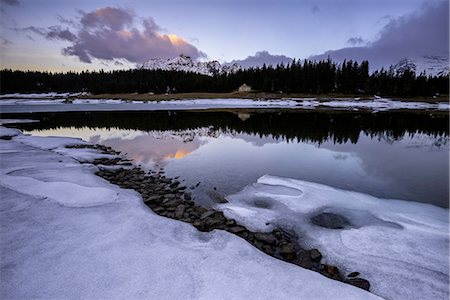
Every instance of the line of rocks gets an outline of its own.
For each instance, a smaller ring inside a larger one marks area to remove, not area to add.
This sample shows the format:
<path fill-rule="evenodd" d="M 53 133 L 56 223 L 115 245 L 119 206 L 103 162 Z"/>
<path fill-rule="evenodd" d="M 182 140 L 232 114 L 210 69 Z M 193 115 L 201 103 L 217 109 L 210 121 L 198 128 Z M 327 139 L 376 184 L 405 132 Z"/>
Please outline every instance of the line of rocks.
<path fill-rule="evenodd" d="M 160 172 L 153 172 L 147 173 L 137 167 L 112 169 L 107 166 L 122 164 L 128 164 L 130 161 L 117 158 L 103 158 L 94 160 L 94 164 L 98 165 L 99 171 L 95 174 L 123 188 L 133 189 L 140 193 L 145 204 L 153 210 L 156 214 L 192 224 L 200 231 L 207 232 L 217 229 L 225 230 L 242 238 L 268 255 L 320 273 L 330 278 L 351 284 L 366 290 L 370 290 L 370 284 L 366 279 L 358 278 L 359 272 L 353 272 L 344 277 L 336 266 L 321 263 L 322 255 L 318 249 L 304 249 L 298 244 L 296 235 L 281 228 L 277 228 L 271 232 L 254 232 L 239 224 L 235 220 L 226 218 L 221 211 L 206 208 L 196 205 L 192 198 L 192 194 L 177 180 L 166 177 Z M 70 148 L 88 148 L 98 149 L 106 154 L 119 154 L 115 151 L 102 145 L 77 145 Z"/>

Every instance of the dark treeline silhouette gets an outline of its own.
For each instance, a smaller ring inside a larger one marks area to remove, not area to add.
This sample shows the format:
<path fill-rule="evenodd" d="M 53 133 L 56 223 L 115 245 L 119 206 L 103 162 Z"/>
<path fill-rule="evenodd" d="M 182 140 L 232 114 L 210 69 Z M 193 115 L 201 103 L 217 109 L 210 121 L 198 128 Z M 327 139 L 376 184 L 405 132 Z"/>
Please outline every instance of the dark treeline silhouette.
<path fill-rule="evenodd" d="M 436 137 L 437 141 L 440 137 L 450 135 L 448 126 L 449 118 L 448 114 L 440 114 L 434 115 L 405 112 L 382 112 L 375 114 L 367 112 L 331 112 L 309 111 L 264 112 L 260 111 L 251 114 L 251 117 L 244 121 L 240 119 L 238 113 L 232 112 L 194 112 L 178 111 L 174 112 L 160 111 L 149 112 L 135 111 L 117 111 L 115 112 L 66 112 L 19 114 L 2 114 L 2 118 L 29 118 L 39 120 L 40 122 L 13 125 L 25 130 L 42 129 L 51 129 L 63 127 L 115 128 L 147 131 L 154 130 L 160 131 L 169 130 L 187 130 L 207 127 L 214 131 L 224 132 L 233 134 L 246 133 L 264 137 L 268 136 L 289 141 L 296 141 L 322 143 L 328 141 L 339 143 L 349 142 L 357 143 L 361 132 L 373 138 L 381 138 L 391 140 L 399 139 L 406 135 L 422 133 Z"/>
<path fill-rule="evenodd" d="M 210 76 L 187 72 L 137 69 L 105 72 L 106 71 L 90 71 L 60 73 L 4 70 L 0 71 L 0 89 L 2 93 L 20 92 L 75 92 L 86 91 L 94 94 L 105 93 L 129 93 L 136 92 L 140 93 L 191 92 L 232 92 L 245 83 L 251 86 L 253 90 L 264 92 L 300 93 L 319 94 L 339 93 L 344 94 L 376 94 L 405 97 L 412 96 L 433 96 L 437 94 L 448 94 L 449 86 L 449 74 L 438 76 L 428 76 L 424 74 L 417 75 L 411 71 L 394 72 L 393 67 L 388 70 L 382 69 L 369 74 L 369 63 L 365 61 L 358 63 L 350 60 L 338 65 L 329 59 L 321 61 L 295 60 L 290 64 L 248 69 L 229 74 Z"/>

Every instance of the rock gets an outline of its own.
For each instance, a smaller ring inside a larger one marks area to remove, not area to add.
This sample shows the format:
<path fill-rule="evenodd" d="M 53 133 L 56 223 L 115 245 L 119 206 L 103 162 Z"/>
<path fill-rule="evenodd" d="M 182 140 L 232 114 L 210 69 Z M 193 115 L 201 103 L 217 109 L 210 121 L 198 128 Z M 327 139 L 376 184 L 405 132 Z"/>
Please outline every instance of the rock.
<path fill-rule="evenodd" d="M 213 211 L 208 211 L 204 213 L 200 216 L 200 219 L 202 220 L 211 216 L 216 212 Z"/>
<path fill-rule="evenodd" d="M 144 197 L 144 202 L 152 202 L 160 199 L 160 196 L 158 195 L 152 195 L 154 196 L 149 196 L 145 198 Z"/>
<path fill-rule="evenodd" d="M 320 250 L 315 249 L 311 249 L 310 251 L 309 249 L 309 254 L 311 259 L 315 262 L 320 262 L 321 258 L 322 260 L 322 254 L 318 251 Z"/>
<path fill-rule="evenodd" d="M 331 229 L 342 229 L 351 225 L 351 224 L 348 219 L 340 215 L 332 213 L 322 212 L 324 213 L 322 213 L 311 218 L 312 223 L 318 226 L 319 226 Z"/>
<path fill-rule="evenodd" d="M 235 226 L 228 229 L 228 231 L 232 233 L 237 233 L 242 232 L 246 230 L 244 227 L 240 226 Z"/>
<path fill-rule="evenodd" d="M 173 199 L 177 196 L 174 194 L 168 193 L 170 194 L 166 194 L 165 193 L 164 198 L 169 199 Z"/>
<path fill-rule="evenodd" d="M 295 262 L 298 266 L 299 265 L 304 268 L 311 269 L 312 269 L 315 263 L 313 261 L 310 256 L 310 255 L 309 251 L 299 251 L 301 252 L 297 253 L 297 258 Z"/>
<path fill-rule="evenodd" d="M 347 277 L 351 278 L 359 276 L 361 274 L 358 272 L 353 272 L 349 274 L 348 273 Z"/>
<path fill-rule="evenodd" d="M 206 193 L 210 198 L 210 199 L 214 201 L 216 203 L 228 203 L 228 202 L 221 194 L 214 190 L 210 190 Z"/>
<path fill-rule="evenodd" d="M 179 181 L 175 180 L 170 184 L 171 189 L 172 188 L 178 187 L 177 186 L 181 183 Z"/>
<path fill-rule="evenodd" d="M 273 235 L 266 233 L 260 233 L 258 232 L 254 234 L 254 237 L 258 240 L 266 244 L 273 245 L 275 245 L 277 241 L 275 237 Z"/>
<path fill-rule="evenodd" d="M 185 192 L 184 195 L 184 199 L 187 200 L 191 200 L 192 198 L 192 197 L 190 192 Z"/>
<path fill-rule="evenodd" d="M 153 210 L 154 212 L 159 213 L 165 210 L 163 207 L 158 206 L 158 207 L 153 208 Z"/>
<path fill-rule="evenodd" d="M 236 225 L 236 222 L 232 219 L 231 219 L 227 221 L 226 224 L 228 226 L 232 226 Z"/>
<path fill-rule="evenodd" d="M 163 203 L 163 206 L 168 207 L 166 208 L 173 207 L 177 207 L 180 203 L 181 205 L 181 201 L 179 200 L 173 199 L 175 200 L 171 200 Z"/>
<path fill-rule="evenodd" d="M 355 286 L 368 291 L 370 290 L 370 285 L 369 281 L 366 280 L 361 278 L 352 278 L 348 280 L 348 283 Z"/>
<path fill-rule="evenodd" d="M 174 212 L 174 217 L 178 219 L 181 219 L 183 217 L 185 209 L 186 209 L 186 206 L 183 204 L 181 204 L 177 206 Z"/>
<path fill-rule="evenodd" d="M 296 253 L 294 247 L 292 243 L 288 243 L 279 248 L 279 252 L 282 257 L 289 260 L 293 259 L 296 257 Z"/>

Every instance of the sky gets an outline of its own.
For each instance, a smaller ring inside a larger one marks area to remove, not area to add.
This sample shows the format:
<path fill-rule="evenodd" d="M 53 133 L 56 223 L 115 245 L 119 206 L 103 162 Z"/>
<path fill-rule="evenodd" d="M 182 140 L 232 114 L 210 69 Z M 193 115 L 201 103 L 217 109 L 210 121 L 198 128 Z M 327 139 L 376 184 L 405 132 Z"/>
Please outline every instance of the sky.
<path fill-rule="evenodd" d="M 234 61 L 246 66 L 269 62 L 289 61 L 293 58 L 299 59 L 332 57 L 337 59 L 352 58 L 378 60 L 383 59 L 394 60 L 407 55 L 448 55 L 448 0 L 306 0 L 302 1 L 286 0 L 172 0 L 156 1 L 34 0 L 0 0 L 0 68 L 29 70 L 67 71 L 123 69 L 136 66 L 151 58 L 172 58 L 180 54 L 188 55 L 197 60 L 217 60 L 222 63 Z"/>

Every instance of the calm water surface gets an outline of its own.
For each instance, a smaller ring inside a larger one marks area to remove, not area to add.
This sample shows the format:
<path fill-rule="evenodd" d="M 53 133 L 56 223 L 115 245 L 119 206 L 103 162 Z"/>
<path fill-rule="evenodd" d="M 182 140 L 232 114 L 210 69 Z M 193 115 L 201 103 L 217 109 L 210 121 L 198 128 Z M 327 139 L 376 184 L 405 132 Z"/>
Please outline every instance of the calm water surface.
<path fill-rule="evenodd" d="M 90 142 L 104 144 L 124 153 L 137 164 L 147 169 L 164 169 L 167 175 L 174 177 L 178 176 L 189 186 L 200 183 L 194 194 L 197 200 L 204 205 L 212 204 L 211 191 L 215 189 L 219 194 L 226 195 L 237 192 L 263 175 L 268 174 L 316 182 L 344 189 L 366 193 L 379 197 L 412 200 L 448 207 L 449 173 L 448 115 L 437 115 L 402 113 L 380 113 L 376 114 L 348 112 L 344 113 L 304 112 L 187 112 L 69 113 L 35 114 L 27 117 L 40 119 L 40 123 L 19 125 L 28 133 L 41 136 L 63 136 L 78 137 Z"/>

